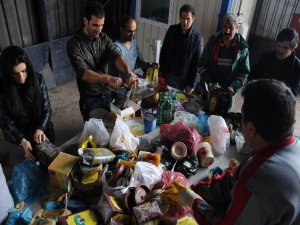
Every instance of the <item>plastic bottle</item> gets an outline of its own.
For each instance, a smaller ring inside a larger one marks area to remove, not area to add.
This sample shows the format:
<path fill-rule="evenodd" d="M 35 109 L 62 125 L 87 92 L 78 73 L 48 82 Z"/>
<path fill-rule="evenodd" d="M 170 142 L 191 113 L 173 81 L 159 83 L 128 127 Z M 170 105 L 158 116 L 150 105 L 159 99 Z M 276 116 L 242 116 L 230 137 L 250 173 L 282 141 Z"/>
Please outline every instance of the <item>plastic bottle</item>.
<path fill-rule="evenodd" d="M 158 107 L 157 120 L 157 124 L 170 123 L 173 119 L 173 101 L 170 93 L 168 92 L 160 92 L 158 102 Z"/>
<path fill-rule="evenodd" d="M 158 85 L 158 65 L 157 63 L 153 63 L 152 66 L 153 73 L 152 78 L 152 85 L 155 87 L 159 86 Z"/>
<path fill-rule="evenodd" d="M 153 70 L 152 67 L 149 67 L 146 72 L 146 81 L 150 83 L 152 83 Z"/>

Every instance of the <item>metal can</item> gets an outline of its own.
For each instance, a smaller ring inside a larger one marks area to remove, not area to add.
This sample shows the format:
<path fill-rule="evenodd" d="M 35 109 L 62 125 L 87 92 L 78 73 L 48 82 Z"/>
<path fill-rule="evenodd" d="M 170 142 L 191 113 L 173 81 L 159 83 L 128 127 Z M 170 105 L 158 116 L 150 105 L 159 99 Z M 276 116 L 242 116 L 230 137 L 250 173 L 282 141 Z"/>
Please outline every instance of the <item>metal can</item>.
<path fill-rule="evenodd" d="M 202 142 L 197 146 L 196 150 L 198 159 L 202 167 L 208 167 L 213 164 L 214 160 L 214 156 L 212 152 L 212 149 L 211 145 L 207 142 Z"/>

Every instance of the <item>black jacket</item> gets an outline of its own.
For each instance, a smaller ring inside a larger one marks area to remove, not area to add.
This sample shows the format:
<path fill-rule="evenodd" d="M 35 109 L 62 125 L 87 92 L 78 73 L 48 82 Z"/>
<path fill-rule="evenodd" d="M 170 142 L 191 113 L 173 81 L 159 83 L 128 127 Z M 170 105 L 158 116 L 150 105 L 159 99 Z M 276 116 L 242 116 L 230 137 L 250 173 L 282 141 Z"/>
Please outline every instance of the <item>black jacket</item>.
<path fill-rule="evenodd" d="M 36 113 L 32 110 L 36 108 L 32 105 L 36 103 L 34 102 L 30 104 L 23 104 L 25 110 L 19 111 L 14 111 L 12 107 L 9 107 L 8 103 L 3 92 L 0 95 L 0 126 L 3 131 L 4 137 L 7 141 L 16 144 L 20 144 L 21 140 L 25 138 L 32 141 L 32 136 L 37 129 L 41 129 L 46 134 L 49 127 L 50 118 L 52 112 L 48 95 L 47 89 L 42 75 L 35 73 L 37 78 L 42 100 L 42 113 Z M 36 116 L 40 114 L 42 116 Z"/>
<path fill-rule="evenodd" d="M 192 26 L 188 32 L 183 35 L 180 24 L 176 24 L 169 27 L 169 28 L 164 39 L 163 44 L 160 55 L 160 71 L 162 75 L 167 78 L 168 74 L 176 75 L 176 80 L 180 81 L 180 86 L 182 86 L 182 89 L 189 87 L 195 88 L 198 80 L 199 66 L 199 62 L 203 49 L 203 38 L 201 34 Z"/>
<path fill-rule="evenodd" d="M 273 52 L 264 53 L 261 57 L 258 62 L 251 70 L 248 80 L 261 79 L 274 79 L 279 80 L 285 83 L 290 88 L 296 97 L 300 89 L 300 60 L 296 57 L 295 53 L 292 54 L 287 58 L 283 60 L 278 60 L 276 57 L 276 51 L 271 51 Z"/>

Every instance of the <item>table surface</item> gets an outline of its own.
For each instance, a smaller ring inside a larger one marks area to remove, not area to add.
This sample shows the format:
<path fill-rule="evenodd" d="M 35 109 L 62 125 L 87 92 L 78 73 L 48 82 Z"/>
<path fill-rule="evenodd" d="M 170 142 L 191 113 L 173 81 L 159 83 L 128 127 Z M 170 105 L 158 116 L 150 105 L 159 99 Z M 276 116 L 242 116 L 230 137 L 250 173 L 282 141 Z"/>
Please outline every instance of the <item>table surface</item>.
<path fill-rule="evenodd" d="M 188 178 L 190 184 L 195 184 L 199 183 L 199 181 L 207 177 L 208 175 L 209 170 L 216 167 L 221 167 L 219 168 L 224 169 L 228 167 L 229 162 L 231 159 L 235 159 L 240 162 L 250 156 L 248 155 L 238 153 L 235 145 L 230 145 L 229 149 L 226 150 L 225 153 L 221 154 L 214 154 L 215 159 L 213 164 L 207 168 L 199 168 L 196 174 Z"/>

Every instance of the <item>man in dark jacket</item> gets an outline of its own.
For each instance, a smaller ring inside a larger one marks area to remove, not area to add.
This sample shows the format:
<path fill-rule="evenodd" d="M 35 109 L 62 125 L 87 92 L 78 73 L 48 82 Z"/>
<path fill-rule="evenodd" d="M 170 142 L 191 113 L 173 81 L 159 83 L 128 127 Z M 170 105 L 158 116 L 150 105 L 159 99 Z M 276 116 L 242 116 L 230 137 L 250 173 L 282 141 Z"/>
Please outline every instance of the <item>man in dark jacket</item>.
<path fill-rule="evenodd" d="M 271 52 L 264 53 L 261 57 L 258 62 L 251 70 L 248 80 L 269 78 L 279 80 L 285 83 L 290 88 L 296 97 L 300 89 L 300 62 L 295 53 L 295 49 L 297 48 L 299 40 L 299 36 L 295 29 L 289 28 L 284 28 L 278 35 L 276 39 L 276 50 Z"/>
<path fill-rule="evenodd" d="M 195 17 L 195 13 L 194 8 L 190 5 L 183 5 L 180 10 L 180 23 L 175 25 L 170 26 L 166 34 L 161 51 L 160 56 L 160 73 L 165 79 L 168 85 L 183 91 L 185 90 L 189 93 L 192 93 L 197 84 L 198 76 L 199 60 L 202 53 L 203 47 L 203 38 L 201 34 L 192 26 Z"/>
<path fill-rule="evenodd" d="M 200 83 L 202 88 L 204 88 L 204 83 L 211 83 L 209 82 L 217 83 L 226 90 L 229 95 L 233 96 L 239 88 L 241 88 L 250 71 L 248 45 L 242 36 L 238 33 L 239 25 L 239 18 L 233 13 L 226 13 L 222 19 L 222 31 L 217 33 L 210 37 L 208 42 L 205 47 L 200 60 Z"/>

